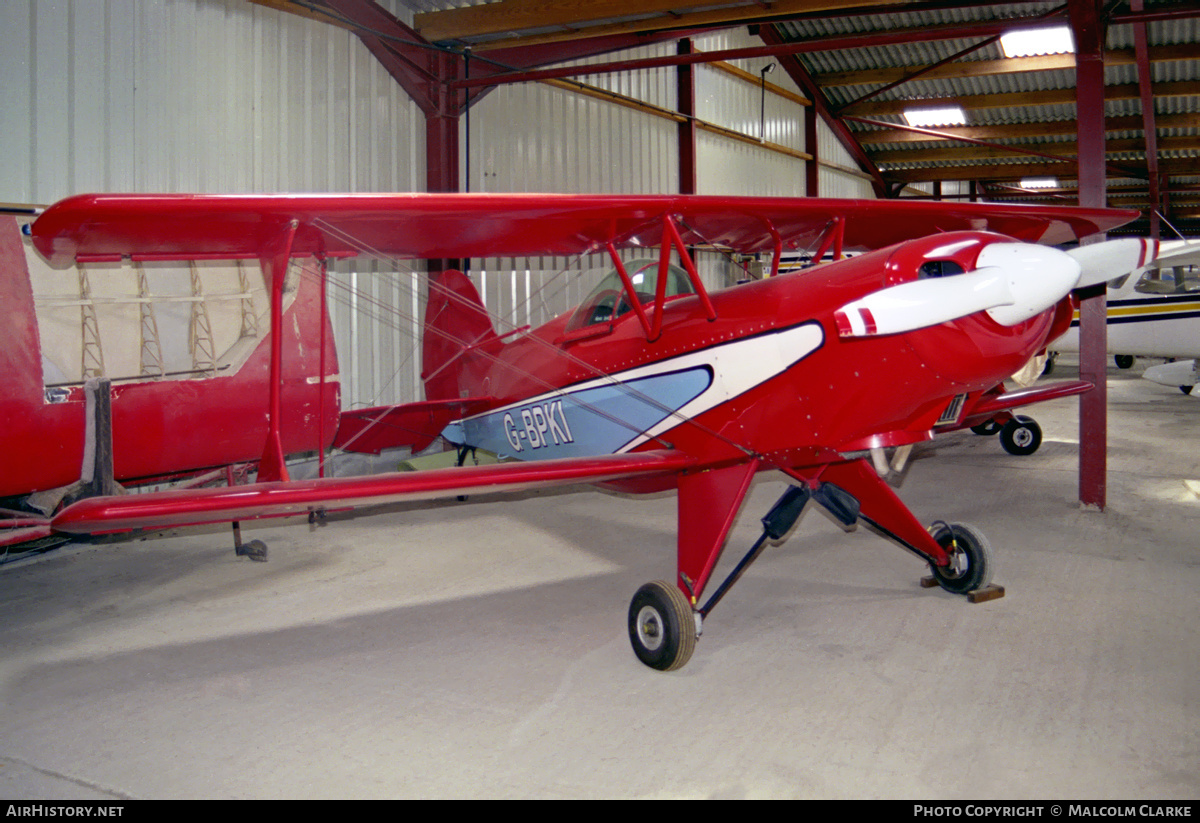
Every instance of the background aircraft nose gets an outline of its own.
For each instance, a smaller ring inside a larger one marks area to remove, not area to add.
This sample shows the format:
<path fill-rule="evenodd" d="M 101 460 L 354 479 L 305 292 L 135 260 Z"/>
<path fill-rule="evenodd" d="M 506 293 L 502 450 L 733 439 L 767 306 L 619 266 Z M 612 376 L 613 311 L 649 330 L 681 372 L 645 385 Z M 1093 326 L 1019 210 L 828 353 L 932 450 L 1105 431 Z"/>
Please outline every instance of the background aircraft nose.
<path fill-rule="evenodd" d="M 1003 272 L 1013 299 L 1012 304 L 988 308 L 989 317 L 1002 325 L 1013 326 L 1046 310 L 1065 297 L 1080 281 L 1081 265 L 1067 253 L 1051 247 L 1025 243 L 1001 243 L 989 244 L 981 250 L 976 265 L 978 269 L 988 268 Z"/>

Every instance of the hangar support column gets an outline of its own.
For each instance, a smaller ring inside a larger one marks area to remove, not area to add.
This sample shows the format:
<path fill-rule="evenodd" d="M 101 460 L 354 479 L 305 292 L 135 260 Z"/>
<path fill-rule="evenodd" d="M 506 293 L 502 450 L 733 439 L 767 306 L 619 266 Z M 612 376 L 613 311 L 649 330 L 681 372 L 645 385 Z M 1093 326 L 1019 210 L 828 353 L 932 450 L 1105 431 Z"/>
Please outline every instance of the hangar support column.
<path fill-rule="evenodd" d="M 1069 0 L 1070 17 L 1076 45 L 1076 85 L 1079 205 L 1092 207 L 1106 207 L 1106 169 L 1105 146 L 1104 33 L 1097 0 Z M 1107 314 L 1105 284 L 1080 292 L 1080 377 L 1096 387 L 1080 397 L 1080 465 L 1079 496 L 1081 504 L 1103 510 L 1106 505 L 1107 417 Z M 1083 239 L 1084 243 L 1102 240 L 1103 234 Z"/>

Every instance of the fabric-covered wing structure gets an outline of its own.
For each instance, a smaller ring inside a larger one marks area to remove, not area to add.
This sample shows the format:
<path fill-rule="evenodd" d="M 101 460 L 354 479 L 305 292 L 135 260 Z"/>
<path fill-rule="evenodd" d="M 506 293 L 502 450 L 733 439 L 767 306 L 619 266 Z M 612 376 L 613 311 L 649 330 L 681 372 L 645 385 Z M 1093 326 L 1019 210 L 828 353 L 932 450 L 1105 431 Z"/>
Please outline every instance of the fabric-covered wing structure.
<path fill-rule="evenodd" d="M 89 194 L 68 198 L 48 208 L 32 226 L 36 248 L 54 264 L 125 257 L 136 259 L 233 259 L 265 256 L 293 220 L 298 223 L 291 254 L 359 255 L 364 249 L 377 254 L 413 258 L 499 257 L 533 255 L 572 255 L 613 246 L 651 246 L 660 242 L 663 218 L 674 218 L 684 244 L 718 244 L 746 252 L 812 247 L 839 222 L 844 249 L 875 249 L 918 236 L 961 229 L 989 230 L 1028 242 L 1063 243 L 1117 226 L 1137 215 L 1113 210 L 896 200 L 793 199 L 709 196 L 504 194 L 198 195 Z"/>

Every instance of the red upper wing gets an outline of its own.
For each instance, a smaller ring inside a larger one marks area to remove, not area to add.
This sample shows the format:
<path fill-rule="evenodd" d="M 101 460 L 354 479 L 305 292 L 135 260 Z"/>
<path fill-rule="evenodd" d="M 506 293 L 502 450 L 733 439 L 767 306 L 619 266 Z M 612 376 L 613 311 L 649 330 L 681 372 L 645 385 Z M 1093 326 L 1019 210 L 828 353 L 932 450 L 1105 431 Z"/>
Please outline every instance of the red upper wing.
<path fill-rule="evenodd" d="M 448 258 L 578 254 L 613 243 L 619 247 L 660 243 L 663 217 L 677 218 L 684 243 L 718 243 L 743 251 L 771 250 L 778 234 L 786 248 L 810 248 L 836 217 L 845 220 L 845 248 L 874 249 L 926 234 L 963 229 L 990 230 L 1022 240 L 1060 243 L 1118 226 L 1138 216 L 1135 211 L 900 200 L 865 200 L 702 196 L 513 194 L 189 195 L 90 194 L 71 197 L 48 208 L 33 225 L 34 244 L 53 263 L 132 256 L 136 259 L 249 258 L 269 253 L 291 220 L 299 223 L 292 254 L 354 255 L 365 252 L 412 258 Z"/>

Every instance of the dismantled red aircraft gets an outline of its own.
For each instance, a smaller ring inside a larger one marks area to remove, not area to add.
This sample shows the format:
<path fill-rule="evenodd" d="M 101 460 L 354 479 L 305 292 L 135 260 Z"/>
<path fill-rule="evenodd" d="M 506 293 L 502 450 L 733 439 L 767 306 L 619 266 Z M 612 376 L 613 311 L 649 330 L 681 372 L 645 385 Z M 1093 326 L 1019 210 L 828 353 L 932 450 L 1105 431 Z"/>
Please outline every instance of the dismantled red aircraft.
<path fill-rule="evenodd" d="M 643 585 L 629 608 L 629 635 L 638 659 L 659 670 L 677 669 L 690 658 L 706 615 L 768 541 L 783 538 L 811 499 L 848 527 L 862 521 L 926 561 L 937 584 L 956 594 L 987 593 L 991 573 L 988 543 L 976 529 L 959 524 L 922 525 L 888 486 L 885 449 L 905 450 L 943 430 L 1008 422 L 1014 407 L 1088 390 L 1078 381 L 1005 393 L 1001 384 L 1071 323 L 1071 289 L 1096 284 L 1145 263 L 1147 243 L 1121 239 L 1064 252 L 1053 247 L 1122 225 L 1136 213 L 1103 209 L 1009 207 L 991 204 L 690 196 L 416 195 L 80 195 L 47 208 L 31 226 L 32 243 L 51 266 L 181 260 L 260 260 L 270 300 L 271 329 L 230 373 L 122 380 L 98 392 L 77 385 L 51 388 L 41 368 L 38 332 L 30 319 L 28 278 L 4 278 L 5 343 L 1 498 L 29 494 L 91 476 L 91 491 L 44 518 L 13 514 L 8 538 L 129 534 L 214 522 L 246 521 L 394 502 L 585 483 L 631 492 L 679 491 L 676 579 Z M 298 259 L 322 272 L 329 259 L 371 254 L 431 261 L 423 338 L 424 402 L 339 415 L 337 368 L 320 279 L 285 306 L 289 266 Z M 578 308 L 538 328 L 498 335 L 470 279 L 451 266 L 456 259 L 606 253 L 613 270 Z M 482 449 L 501 455 L 500 463 L 350 477 L 290 479 L 286 455 L 340 448 L 425 447 L 439 435 L 461 450 Z M 699 245 L 751 255 L 807 248 L 832 262 L 707 293 L 690 250 Z M 793 484 L 765 518 L 763 538 L 702 604 L 727 537 L 756 472 L 780 470 Z M 114 486 L 248 461 L 258 463 L 254 482 L 127 494 Z M 653 264 L 628 264 L 623 250 L 657 250 Z M 21 243 L 3 234 L 0 263 L 13 263 Z"/>

